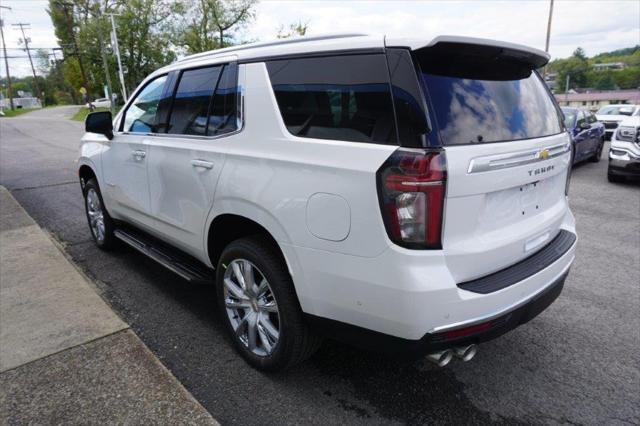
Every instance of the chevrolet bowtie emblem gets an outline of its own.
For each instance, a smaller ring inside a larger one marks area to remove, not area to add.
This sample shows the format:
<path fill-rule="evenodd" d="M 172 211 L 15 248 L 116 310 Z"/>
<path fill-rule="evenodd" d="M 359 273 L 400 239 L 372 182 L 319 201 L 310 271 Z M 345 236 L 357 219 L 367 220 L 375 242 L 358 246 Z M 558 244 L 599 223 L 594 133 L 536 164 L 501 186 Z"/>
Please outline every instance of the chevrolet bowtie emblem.
<path fill-rule="evenodd" d="M 549 150 L 545 149 L 543 149 L 538 153 L 538 157 L 543 160 L 549 158 L 550 154 Z"/>

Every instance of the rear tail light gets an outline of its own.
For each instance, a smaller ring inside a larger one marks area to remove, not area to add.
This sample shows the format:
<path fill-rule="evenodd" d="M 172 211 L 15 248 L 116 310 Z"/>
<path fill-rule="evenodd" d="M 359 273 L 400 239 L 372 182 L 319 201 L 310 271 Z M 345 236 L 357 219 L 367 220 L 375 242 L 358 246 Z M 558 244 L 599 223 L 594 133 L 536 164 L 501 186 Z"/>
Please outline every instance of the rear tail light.
<path fill-rule="evenodd" d="M 438 150 L 433 151 L 397 149 L 377 172 L 377 182 L 382 215 L 389 238 L 398 245 L 413 249 L 442 249 L 441 238 L 444 200 L 446 187 L 446 161 L 444 151 Z"/>

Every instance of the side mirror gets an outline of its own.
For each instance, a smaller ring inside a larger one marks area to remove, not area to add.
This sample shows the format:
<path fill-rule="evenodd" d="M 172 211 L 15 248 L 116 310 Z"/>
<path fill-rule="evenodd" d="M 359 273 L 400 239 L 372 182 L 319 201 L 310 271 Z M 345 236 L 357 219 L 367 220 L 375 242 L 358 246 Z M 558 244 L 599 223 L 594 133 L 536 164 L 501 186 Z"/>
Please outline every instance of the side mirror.
<path fill-rule="evenodd" d="M 86 117 L 85 126 L 85 131 L 87 132 L 101 134 L 105 135 L 109 140 L 113 139 L 113 121 L 112 117 L 111 112 L 107 111 L 102 111 L 100 112 L 95 112 L 91 113 Z"/>
<path fill-rule="evenodd" d="M 585 121 L 580 124 L 580 129 L 585 130 L 590 129 L 591 127 L 590 123 L 589 123 Z"/>

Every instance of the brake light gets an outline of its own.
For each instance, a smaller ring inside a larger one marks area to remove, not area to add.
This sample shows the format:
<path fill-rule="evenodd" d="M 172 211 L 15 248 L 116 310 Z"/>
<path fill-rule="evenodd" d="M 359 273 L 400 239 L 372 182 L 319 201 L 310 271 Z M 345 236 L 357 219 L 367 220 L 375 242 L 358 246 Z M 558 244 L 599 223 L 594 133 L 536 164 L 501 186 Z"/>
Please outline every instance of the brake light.
<path fill-rule="evenodd" d="M 433 151 L 397 149 L 377 172 L 378 190 L 382 214 L 388 236 L 393 242 L 406 248 L 419 249 L 442 249 L 441 237 L 444 201 L 446 186 L 446 161 L 444 151 L 438 150 Z"/>

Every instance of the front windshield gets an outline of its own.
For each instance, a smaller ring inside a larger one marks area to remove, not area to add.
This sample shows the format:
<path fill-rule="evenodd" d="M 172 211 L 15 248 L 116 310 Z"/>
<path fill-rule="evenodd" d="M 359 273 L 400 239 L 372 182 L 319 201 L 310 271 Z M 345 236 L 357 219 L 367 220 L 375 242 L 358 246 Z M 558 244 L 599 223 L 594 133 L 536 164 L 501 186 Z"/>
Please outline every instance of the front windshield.
<path fill-rule="evenodd" d="M 631 110 L 632 112 L 632 107 L 628 106 L 607 106 L 599 109 L 597 113 L 599 115 L 621 115 L 621 109 L 623 112 L 627 112 L 628 115 Z"/>
<path fill-rule="evenodd" d="M 572 110 L 562 109 L 563 112 L 565 117 L 564 122 L 566 128 L 572 128 L 576 118 L 577 112 L 576 110 Z"/>

